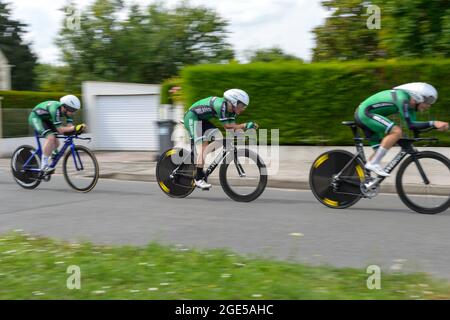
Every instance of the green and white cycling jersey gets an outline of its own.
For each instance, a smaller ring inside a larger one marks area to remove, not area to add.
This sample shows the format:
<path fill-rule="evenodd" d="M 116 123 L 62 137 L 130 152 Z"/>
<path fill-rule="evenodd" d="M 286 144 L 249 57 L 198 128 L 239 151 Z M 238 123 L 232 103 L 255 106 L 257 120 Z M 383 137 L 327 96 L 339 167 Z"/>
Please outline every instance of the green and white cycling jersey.
<path fill-rule="evenodd" d="M 236 114 L 228 111 L 226 102 L 224 98 L 214 97 L 207 97 L 209 98 L 202 99 L 194 103 L 189 109 L 186 114 L 190 113 L 195 115 L 199 120 L 208 120 L 212 118 L 218 118 L 220 122 L 224 124 L 229 123 L 235 123 Z"/>
<path fill-rule="evenodd" d="M 205 140 L 207 132 L 211 133 L 213 131 L 218 129 L 213 124 L 208 121 L 213 118 L 217 118 L 222 124 L 228 124 L 235 123 L 236 114 L 227 110 L 227 104 L 224 98 L 214 97 L 209 97 L 200 100 L 194 103 L 185 114 L 184 119 L 184 125 L 191 137 L 194 141 Z"/>
<path fill-rule="evenodd" d="M 40 134 L 38 135 L 46 136 L 52 133 L 56 133 L 56 128 L 62 126 L 62 117 L 66 117 L 66 123 L 73 124 L 73 118 L 62 113 L 61 109 L 62 103 L 58 101 L 45 101 L 35 106 L 29 116 L 28 121 L 31 126 Z"/>
<path fill-rule="evenodd" d="M 416 109 L 410 105 L 410 96 L 405 90 L 385 90 L 371 96 L 362 102 L 357 109 L 355 113 L 355 120 L 363 129 L 372 146 L 377 147 L 384 135 L 389 133 L 395 123 L 386 116 L 399 114 L 401 119 L 406 123 L 409 130 L 421 130 L 429 128 L 433 126 L 433 121 L 421 122 L 416 120 Z"/>

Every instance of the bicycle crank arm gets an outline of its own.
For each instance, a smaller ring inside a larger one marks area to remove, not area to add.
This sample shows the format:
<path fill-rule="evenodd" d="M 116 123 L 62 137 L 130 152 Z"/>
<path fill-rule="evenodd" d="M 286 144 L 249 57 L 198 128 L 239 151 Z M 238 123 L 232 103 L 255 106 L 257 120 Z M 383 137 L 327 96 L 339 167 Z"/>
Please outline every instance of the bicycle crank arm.
<path fill-rule="evenodd" d="M 340 179 L 335 182 L 342 183 L 346 183 L 346 184 L 358 187 L 360 186 L 360 182 L 358 181 L 351 180 L 349 179 L 345 179 L 345 177 L 341 177 Z"/>
<path fill-rule="evenodd" d="M 174 178 L 175 176 L 176 175 L 182 177 L 190 178 L 192 179 L 195 177 L 192 174 L 191 172 L 191 174 L 187 173 L 178 172 L 178 173 L 170 175 L 170 178 Z"/>
<path fill-rule="evenodd" d="M 351 195 L 364 196 L 362 193 L 353 193 L 347 192 L 335 191 L 333 191 L 337 194 Z"/>
<path fill-rule="evenodd" d="M 380 181 L 379 179 L 375 179 L 375 180 L 364 183 L 364 187 L 367 189 L 371 189 L 378 186 Z"/>

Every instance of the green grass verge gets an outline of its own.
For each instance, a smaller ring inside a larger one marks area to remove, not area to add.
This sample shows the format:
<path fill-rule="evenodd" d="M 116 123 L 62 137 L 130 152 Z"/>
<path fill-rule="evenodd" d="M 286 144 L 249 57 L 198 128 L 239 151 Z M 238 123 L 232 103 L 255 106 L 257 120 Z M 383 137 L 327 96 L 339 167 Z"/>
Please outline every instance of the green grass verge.
<path fill-rule="evenodd" d="M 100 246 L 89 243 L 78 243 L 60 242 L 15 232 L 0 236 L 0 299 L 450 299 L 450 288 L 448 283 L 440 283 L 423 274 L 406 274 L 398 273 L 382 274 L 380 290 L 369 290 L 366 286 L 367 274 L 362 270 L 346 268 L 316 267 L 289 262 L 273 261 L 267 259 L 246 257 L 223 250 L 196 250 L 173 246 L 163 246 L 153 243 L 145 247 L 117 246 Z M 66 285 L 69 275 L 66 269 L 71 265 L 78 265 L 81 270 L 81 289 L 68 290 Z"/>

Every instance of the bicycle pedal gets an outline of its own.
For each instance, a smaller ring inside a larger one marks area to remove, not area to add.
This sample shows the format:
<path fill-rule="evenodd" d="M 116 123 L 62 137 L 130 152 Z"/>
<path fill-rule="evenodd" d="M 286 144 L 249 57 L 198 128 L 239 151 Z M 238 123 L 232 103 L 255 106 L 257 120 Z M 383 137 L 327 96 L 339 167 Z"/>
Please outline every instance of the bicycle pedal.
<path fill-rule="evenodd" d="M 209 188 L 205 188 L 200 190 L 204 191 L 209 191 L 211 189 Z"/>

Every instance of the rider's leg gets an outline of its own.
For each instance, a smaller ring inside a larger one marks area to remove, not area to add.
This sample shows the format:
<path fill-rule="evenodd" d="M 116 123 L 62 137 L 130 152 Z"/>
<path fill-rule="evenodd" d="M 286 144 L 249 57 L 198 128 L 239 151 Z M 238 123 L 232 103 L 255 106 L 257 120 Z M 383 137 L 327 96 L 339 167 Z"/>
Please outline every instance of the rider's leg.
<path fill-rule="evenodd" d="M 369 158 L 370 163 L 379 165 L 382 159 L 386 154 L 395 144 L 402 136 L 402 131 L 400 127 L 398 126 L 393 126 L 392 128 L 386 136 L 382 139 L 380 147 L 379 147 L 373 155 Z"/>
<path fill-rule="evenodd" d="M 59 143 L 55 135 L 51 133 L 47 135 L 47 137 L 46 141 L 43 146 L 43 153 L 42 158 L 41 169 L 45 168 L 49 163 L 49 160 L 52 153 L 57 147 Z"/>
<path fill-rule="evenodd" d="M 197 172 L 203 179 L 203 170 L 204 164 L 206 157 L 209 153 L 213 152 L 223 144 L 219 143 L 218 141 L 222 136 L 219 129 L 208 121 L 202 121 L 200 124 L 202 128 L 197 128 L 197 136 L 201 135 L 201 139 L 202 143 L 201 151 L 199 152 L 198 157 L 197 164 L 198 162 L 197 168 L 198 168 Z"/>
<path fill-rule="evenodd" d="M 397 126 L 393 126 L 387 135 L 383 139 L 379 148 L 375 152 L 369 159 L 365 166 L 365 168 L 376 173 L 376 174 L 380 176 L 387 177 L 391 174 L 386 173 L 382 168 L 380 164 L 382 159 L 393 145 L 401 138 L 402 132 L 401 128 Z"/>
<path fill-rule="evenodd" d="M 51 157 L 52 160 L 58 153 L 59 152 L 58 149 L 60 145 L 59 139 L 56 139 L 56 143 L 52 153 L 50 157 Z"/>
<path fill-rule="evenodd" d="M 205 174 L 203 170 L 205 162 L 206 156 L 211 152 L 210 147 L 209 149 L 211 133 L 218 129 L 214 125 L 206 120 L 204 121 L 197 121 L 196 134 L 197 139 L 199 148 L 197 148 L 198 152 L 197 163 L 197 171 L 195 179 L 195 184 L 199 187 L 203 189 L 208 189 L 212 186 L 205 181 Z"/>
<path fill-rule="evenodd" d="M 56 138 L 55 133 L 56 135 L 56 129 L 51 122 L 43 120 L 36 114 L 33 112 L 31 112 L 28 119 L 29 124 L 32 126 L 39 136 L 46 137 L 46 142 L 44 143 L 42 151 L 43 151 L 41 162 L 41 169 L 43 169 L 48 165 L 49 159 L 53 150 L 56 149 L 60 142 Z"/>
<path fill-rule="evenodd" d="M 204 171 L 203 171 L 205 151 L 207 147 L 208 143 L 203 136 L 202 127 L 202 123 L 192 112 L 186 112 L 184 119 L 184 125 L 190 136 L 194 144 L 193 146 L 197 153 L 197 159 L 194 159 L 197 170 L 194 180 L 196 186 L 203 189 L 207 189 L 212 186 L 204 181 Z"/>
<path fill-rule="evenodd" d="M 209 189 L 212 185 L 206 182 L 205 179 L 205 174 L 203 170 L 206 155 L 207 155 L 208 142 L 206 141 L 205 141 L 200 144 L 201 143 L 198 143 L 196 149 L 198 153 L 198 155 L 196 161 L 196 165 L 197 171 L 194 180 L 195 185 L 200 188 L 205 190 Z"/>
<path fill-rule="evenodd" d="M 200 144 L 198 144 L 197 151 L 198 155 L 197 156 L 197 161 L 196 166 L 197 170 L 195 179 L 197 180 L 201 180 L 204 178 L 204 174 L 203 170 L 204 166 L 205 158 L 207 154 L 207 148 L 209 143 L 207 141 Z"/>
<path fill-rule="evenodd" d="M 396 143 L 401 136 L 401 129 L 397 126 L 389 119 L 379 114 L 367 112 L 367 110 L 362 109 L 357 111 L 356 117 L 363 126 L 363 128 L 369 138 L 373 147 L 375 147 L 374 144 L 378 145 L 378 141 L 384 136 L 379 147 L 371 157 L 370 157 L 365 166 L 369 170 L 375 172 L 377 175 L 386 177 L 390 175 L 384 171 L 380 165 L 381 160 L 392 146 Z"/>

